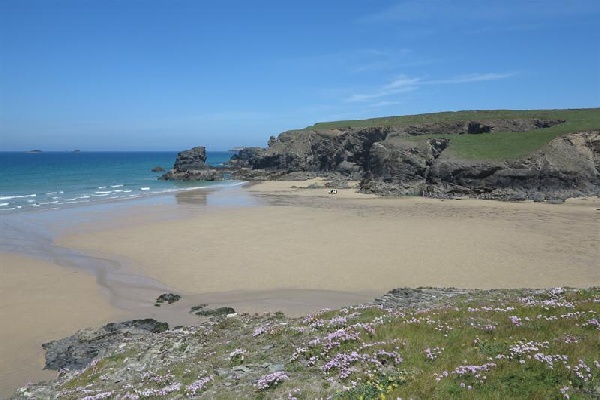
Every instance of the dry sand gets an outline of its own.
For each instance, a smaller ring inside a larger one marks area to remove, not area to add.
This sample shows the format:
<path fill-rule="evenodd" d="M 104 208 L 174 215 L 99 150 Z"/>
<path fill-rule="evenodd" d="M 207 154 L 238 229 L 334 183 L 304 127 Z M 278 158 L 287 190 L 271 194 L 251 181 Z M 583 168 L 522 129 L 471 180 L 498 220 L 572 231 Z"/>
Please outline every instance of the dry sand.
<path fill-rule="evenodd" d="M 61 338 L 72 334 L 77 330 L 87 326 L 99 326 L 109 321 L 123 318 L 127 315 L 123 311 L 112 308 L 95 281 L 95 277 L 88 274 L 49 263 L 14 254 L 0 253 L 0 291 L 2 298 L 0 305 L 0 399 L 9 396 L 16 387 L 40 380 L 54 378 L 56 372 L 42 370 L 44 363 L 42 343 Z"/>

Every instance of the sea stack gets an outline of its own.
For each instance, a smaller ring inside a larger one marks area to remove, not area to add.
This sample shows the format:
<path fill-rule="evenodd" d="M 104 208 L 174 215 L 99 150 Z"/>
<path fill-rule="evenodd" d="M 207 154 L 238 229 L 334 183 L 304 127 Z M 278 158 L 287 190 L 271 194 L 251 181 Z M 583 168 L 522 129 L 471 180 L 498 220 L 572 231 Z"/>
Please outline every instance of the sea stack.
<path fill-rule="evenodd" d="M 216 170 L 210 168 L 210 167 L 206 162 L 206 151 L 204 146 L 199 146 L 178 153 L 173 169 L 162 175 L 159 179 L 164 180 L 197 181 L 213 181 L 223 179 L 219 175 Z"/>

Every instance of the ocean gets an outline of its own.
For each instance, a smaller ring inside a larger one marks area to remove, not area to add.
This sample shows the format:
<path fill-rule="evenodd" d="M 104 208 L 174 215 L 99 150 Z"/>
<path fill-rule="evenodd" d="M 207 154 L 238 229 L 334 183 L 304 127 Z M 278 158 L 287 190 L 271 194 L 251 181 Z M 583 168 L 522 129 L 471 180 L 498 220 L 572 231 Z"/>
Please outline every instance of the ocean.
<path fill-rule="evenodd" d="M 74 207 L 135 199 L 166 193 L 170 193 L 218 185 L 227 186 L 229 182 L 178 182 L 157 180 L 163 174 L 150 172 L 154 167 L 160 166 L 167 170 L 172 167 L 178 152 L 41 152 L 37 153 L 15 152 L 0 152 L 0 216 L 10 214 Z M 232 156 L 230 152 L 207 152 L 207 163 L 218 168 Z"/>

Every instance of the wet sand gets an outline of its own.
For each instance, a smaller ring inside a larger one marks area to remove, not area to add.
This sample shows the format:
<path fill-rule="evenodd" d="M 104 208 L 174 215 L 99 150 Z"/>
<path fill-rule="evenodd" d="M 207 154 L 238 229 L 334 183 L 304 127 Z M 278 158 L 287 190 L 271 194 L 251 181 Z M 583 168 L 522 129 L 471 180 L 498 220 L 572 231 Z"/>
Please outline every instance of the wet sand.
<path fill-rule="evenodd" d="M 86 273 L 19 256 L 0 253 L 1 288 L 6 300 L 0 307 L 0 318 L 13 322 L 0 331 L 0 397 L 27 381 L 54 376 L 39 370 L 43 365 L 41 343 L 69 335 L 86 326 L 98 326 L 110 320 L 152 317 L 174 325 L 195 323 L 196 318 L 188 313 L 190 306 L 208 302 L 212 307 L 231 306 L 240 312 L 282 311 L 293 317 L 327 307 L 331 308 L 368 301 L 393 288 L 404 286 L 452 286 L 464 288 L 581 287 L 600 285 L 600 199 L 576 199 L 562 205 L 465 200 L 438 200 L 419 198 L 384 198 L 356 193 L 354 189 L 345 189 L 332 196 L 326 188 L 308 189 L 310 183 L 322 184 L 319 180 L 306 182 L 268 182 L 248 185 L 237 192 L 187 192 L 177 196 L 177 202 L 137 208 L 134 213 L 102 214 L 102 223 L 87 219 L 66 229 L 55 244 L 84 252 L 88 255 L 121 263 L 122 269 L 105 272 L 97 279 Z M 180 302 L 158 308 L 152 306 L 157 295 L 167 290 L 185 295 Z"/>
<path fill-rule="evenodd" d="M 95 277 L 83 272 L 69 269 L 53 264 L 14 254 L 0 253 L 0 291 L 2 298 L 0 305 L 0 382 L 0 398 L 7 398 L 16 387 L 41 380 L 50 379 L 56 376 L 56 372 L 42 370 L 44 363 L 44 354 L 41 344 L 73 334 L 77 330 L 87 326 L 99 326 L 110 321 L 126 318 L 128 313 L 110 306 L 107 298 L 96 283 Z"/>

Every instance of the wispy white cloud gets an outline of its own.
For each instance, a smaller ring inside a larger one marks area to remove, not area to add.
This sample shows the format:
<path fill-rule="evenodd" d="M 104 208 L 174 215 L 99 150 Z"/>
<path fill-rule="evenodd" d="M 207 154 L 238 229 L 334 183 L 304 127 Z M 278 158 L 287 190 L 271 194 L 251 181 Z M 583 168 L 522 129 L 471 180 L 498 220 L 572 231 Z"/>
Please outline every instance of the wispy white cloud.
<path fill-rule="evenodd" d="M 384 89 L 393 91 L 396 90 L 402 90 L 408 88 L 413 88 L 422 81 L 421 78 L 410 78 L 404 75 L 401 75 L 388 84 L 384 86 Z"/>
<path fill-rule="evenodd" d="M 398 77 L 389 83 L 371 92 L 372 93 L 354 94 L 350 95 L 345 101 L 349 103 L 371 101 L 391 96 L 396 94 L 409 92 L 417 89 L 421 79 L 419 78 L 411 78 L 403 75 Z"/>
<path fill-rule="evenodd" d="M 353 94 L 346 98 L 345 102 L 351 103 L 372 101 L 391 97 L 398 94 L 414 91 L 420 87 L 426 85 L 463 84 L 488 81 L 492 81 L 510 78 L 518 74 L 515 73 L 473 73 L 471 74 L 461 75 L 445 79 L 426 79 L 415 77 L 409 77 L 405 75 L 401 75 L 397 77 L 390 82 L 380 87 L 373 90 L 369 93 Z"/>
<path fill-rule="evenodd" d="M 476 82 L 487 81 L 491 81 L 509 78 L 518 75 L 515 73 L 475 73 L 471 74 L 457 76 L 449 79 L 423 81 L 422 84 L 455 84 Z"/>

